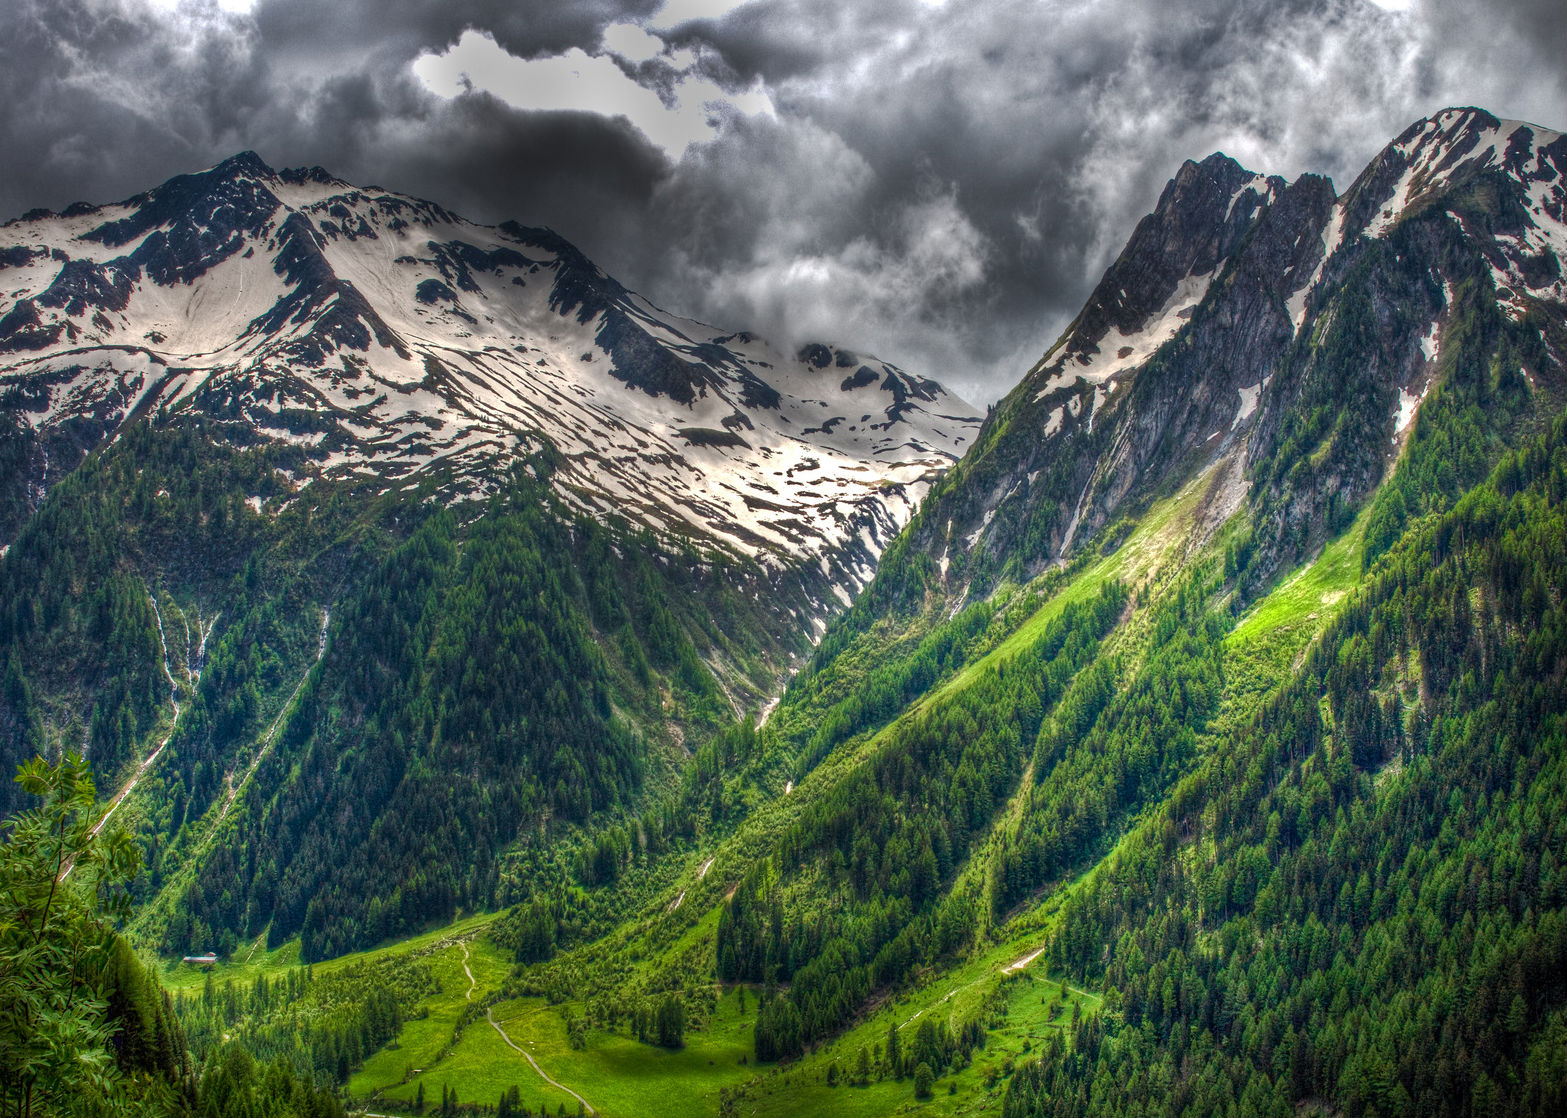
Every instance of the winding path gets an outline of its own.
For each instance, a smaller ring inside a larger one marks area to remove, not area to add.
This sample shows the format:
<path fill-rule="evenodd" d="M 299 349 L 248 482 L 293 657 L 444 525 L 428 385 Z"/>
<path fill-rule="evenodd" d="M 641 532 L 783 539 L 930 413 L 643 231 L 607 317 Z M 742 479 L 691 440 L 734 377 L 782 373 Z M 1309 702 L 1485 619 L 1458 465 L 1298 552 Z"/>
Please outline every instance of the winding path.
<path fill-rule="evenodd" d="M 597 1113 L 594 1107 L 585 1099 L 574 1091 L 550 1077 L 539 1065 L 532 1055 L 514 1043 L 498 1022 L 493 1018 L 492 1009 L 486 1008 L 486 1017 L 490 1024 L 508 1046 L 521 1055 L 528 1061 L 535 1071 L 545 1082 L 578 1100 L 590 1116 Z"/>
<path fill-rule="evenodd" d="M 1007 975 L 1023 970 L 1045 952 L 1046 947 L 1041 947 L 1036 950 L 1001 968 L 1000 973 Z M 1067 984 L 1066 988 L 1069 992 L 1074 993 L 1097 1002 L 1101 1000 L 1101 995 Z"/>
<path fill-rule="evenodd" d="M 1018 959 L 1012 963 L 1001 968 L 1003 974 L 1009 974 L 1024 969 L 1047 950 L 1043 946 L 1033 952 Z"/>
<path fill-rule="evenodd" d="M 476 981 L 469 967 L 469 953 L 466 941 L 461 941 L 461 945 L 463 952 L 463 958 L 462 967 L 470 983 L 469 989 L 466 994 L 466 999 L 471 1001 L 476 984 Z"/>

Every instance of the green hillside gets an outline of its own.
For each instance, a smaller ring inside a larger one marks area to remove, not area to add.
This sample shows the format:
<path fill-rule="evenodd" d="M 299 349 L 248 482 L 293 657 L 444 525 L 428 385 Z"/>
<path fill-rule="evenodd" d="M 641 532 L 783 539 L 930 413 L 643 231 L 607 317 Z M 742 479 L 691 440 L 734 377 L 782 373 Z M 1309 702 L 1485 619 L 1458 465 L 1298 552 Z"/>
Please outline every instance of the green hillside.
<path fill-rule="evenodd" d="M 1289 1095 L 1335 1100 L 1358 1113 L 1393 1112 L 1404 1096 L 1460 1113 L 1434 1069 L 1469 1084 L 1473 1052 L 1487 1046 L 1493 1086 L 1538 1111 L 1560 1086 L 1562 900 L 1555 874 L 1563 836 L 1544 806 L 1560 795 L 1562 631 L 1547 604 L 1561 594 L 1567 427 L 1560 419 L 1513 454 L 1450 512 L 1424 520 L 1361 574 L 1361 522 L 1243 611 L 1222 574 L 1230 527 L 1193 558 L 1182 551 L 1211 479 L 1200 477 L 1155 507 L 1118 547 L 995 605 L 974 606 L 850 678 L 796 687 L 760 733 L 739 733 L 721 810 L 681 849 L 632 856 L 619 878 L 541 906 L 561 948 L 551 956 L 528 938 L 531 907 L 339 966 L 369 987 L 424 959 L 435 979 L 400 993 L 401 1032 L 349 1078 L 350 1091 L 395 1111 L 448 1085 L 473 1102 L 517 1086 L 524 1102 L 575 1105 L 506 1042 L 530 1052 L 545 1075 L 609 1116 L 677 1102 L 694 1113 L 965 1113 L 1002 1104 L 1008 1113 L 1059 1112 L 1065 1098 L 1089 1112 L 1292 1108 Z M 801 776 L 814 747 L 799 710 L 835 690 L 833 710 L 862 708 L 864 694 L 917 671 L 935 647 L 956 648 L 897 716 L 857 729 Z M 569 921 L 599 894 L 627 917 L 608 934 L 575 945 Z M 659 1045 L 659 1018 L 671 1000 L 683 1007 L 683 1048 Z M 1433 1028 L 1434 1014 L 1461 993 L 1464 1004 L 1499 1008 Z M 1038 723 L 984 722 L 987 711 L 1036 709 Z M 255 963 L 215 975 L 245 990 L 265 968 Z M 929 1102 L 915 1097 L 922 1063 L 934 1080 Z M 713 803 L 691 780 L 688 798 Z"/>
<path fill-rule="evenodd" d="M 515 1087 L 523 1104 L 631 1115 L 667 1104 L 694 1113 L 1061 1112 L 1288 1110 L 1302 1097 L 1356 1113 L 1395 1113 L 1410 1104 L 1469 1114 L 1480 1090 L 1544 1113 L 1559 1100 L 1564 1036 L 1562 834 L 1550 805 L 1561 801 L 1567 423 L 1558 418 L 1522 443 L 1449 511 L 1414 520 L 1396 544 L 1367 560 L 1363 540 L 1373 503 L 1316 557 L 1249 602 L 1240 591 L 1234 545 L 1247 536 L 1244 510 L 1201 542 L 1220 486 L 1204 471 L 1070 565 L 956 612 L 872 627 L 797 679 L 762 729 L 744 723 L 718 733 L 665 796 L 662 815 L 570 831 L 511 865 L 522 897 L 506 911 L 310 967 L 300 939 L 259 928 L 210 971 L 185 966 L 163 977 L 197 1057 L 235 1039 L 393 1114 L 435 1108 L 447 1090 L 464 1102 L 495 1103 Z M 363 601 L 411 602 L 397 580 L 441 579 L 452 524 L 436 517 L 393 553 Z M 486 567 L 515 528 L 501 515 L 462 557 Z M 277 740 L 312 703 L 308 675 Z M 419 656 L 439 679 L 439 641 L 427 638 Z M 1414 443 L 1400 469 L 1423 461 Z"/>

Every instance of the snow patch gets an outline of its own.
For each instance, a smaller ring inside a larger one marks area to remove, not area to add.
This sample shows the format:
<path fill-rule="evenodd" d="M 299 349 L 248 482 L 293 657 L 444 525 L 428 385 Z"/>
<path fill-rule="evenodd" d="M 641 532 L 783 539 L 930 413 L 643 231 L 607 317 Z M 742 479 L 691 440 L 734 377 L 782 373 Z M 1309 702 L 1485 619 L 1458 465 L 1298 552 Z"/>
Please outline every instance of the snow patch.
<path fill-rule="evenodd" d="M 979 526 L 971 533 L 966 536 L 964 542 L 965 550 L 972 550 L 986 529 L 993 520 L 995 515 L 995 508 L 991 507 L 986 510 Z"/>
<path fill-rule="evenodd" d="M 1286 307 L 1297 335 L 1304 322 L 1307 300 L 1317 284 L 1327 263 L 1343 242 L 1345 211 L 1344 199 L 1339 199 L 1332 207 L 1322 232 L 1322 255 L 1309 277 L 1286 301 Z"/>
<path fill-rule="evenodd" d="M 1213 278 L 1213 273 L 1189 275 L 1180 281 L 1164 305 L 1134 331 L 1126 334 L 1118 327 L 1098 339 L 1098 351 L 1091 355 L 1069 353 L 1055 361 L 1056 371 L 1035 395 L 1036 401 L 1081 378 L 1091 385 L 1102 384 L 1121 372 L 1139 367 L 1163 345 L 1175 336 L 1204 297 Z"/>
<path fill-rule="evenodd" d="M 1394 443 L 1405 433 L 1415 419 L 1419 406 L 1429 391 L 1432 382 L 1428 381 L 1417 396 L 1400 387 L 1399 391 L 1398 408 L 1395 419 Z"/>
<path fill-rule="evenodd" d="M 1230 430 L 1235 429 L 1255 412 L 1263 386 L 1259 385 L 1242 387 L 1238 389 L 1239 403 L 1238 409 Z"/>
<path fill-rule="evenodd" d="M 318 472 L 373 474 L 394 484 L 417 471 L 451 466 L 461 493 L 481 489 L 497 464 L 538 444 L 523 432 L 542 431 L 565 455 L 555 482 L 565 502 L 587 515 L 627 510 L 660 535 L 701 538 L 776 570 L 802 559 L 846 582 L 838 597 L 871 579 L 874 559 L 910 518 L 934 480 L 964 449 L 981 422 L 974 408 L 934 385 L 919 383 L 874 358 L 859 358 L 875 377 L 843 390 L 844 366 L 819 367 L 747 334 L 730 334 L 666 312 L 606 282 L 596 296 L 691 370 L 697 393 L 687 404 L 638 387 L 597 342 L 607 316 L 558 312 L 556 281 L 567 266 L 584 271 L 580 260 L 462 220 L 428 203 L 341 183 L 266 181 L 283 205 L 261 236 L 189 284 L 160 287 L 143 278 L 110 327 L 90 326 L 125 347 L 28 355 L 0 365 L 0 384 L 54 379 L 27 417 L 37 427 L 87 413 L 121 420 L 156 391 L 163 407 L 186 407 L 204 390 L 226 390 L 263 436 L 304 447 L 315 461 L 288 479 L 301 488 Z M 306 214 L 324 234 L 320 249 L 334 275 L 365 300 L 379 323 L 357 312 L 358 326 L 371 334 L 367 349 L 313 333 L 323 313 L 342 313 L 344 296 L 335 293 L 321 306 L 302 305 L 271 334 L 250 328 L 294 293 L 275 266 L 278 226 L 291 213 Z M 77 238 L 102 222 L 129 215 L 135 207 L 107 207 L 85 217 L 27 222 L 18 235 L 93 261 L 122 254 Z M 59 263 L 44 253 L 27 267 L 6 270 L 18 298 L 40 293 L 58 275 Z M 327 431 L 290 432 L 284 411 L 315 411 L 350 439 L 321 454 Z M 456 290 L 456 303 L 431 305 L 414 298 L 420 283 L 434 279 Z M 734 443 L 688 435 L 693 430 L 734 433 Z M 300 361 L 292 347 L 303 342 L 320 362 Z M 895 395 L 883 383 L 888 377 L 909 387 Z M 84 351 L 97 366 L 83 373 Z M 857 551 L 843 570 L 843 549 Z"/>

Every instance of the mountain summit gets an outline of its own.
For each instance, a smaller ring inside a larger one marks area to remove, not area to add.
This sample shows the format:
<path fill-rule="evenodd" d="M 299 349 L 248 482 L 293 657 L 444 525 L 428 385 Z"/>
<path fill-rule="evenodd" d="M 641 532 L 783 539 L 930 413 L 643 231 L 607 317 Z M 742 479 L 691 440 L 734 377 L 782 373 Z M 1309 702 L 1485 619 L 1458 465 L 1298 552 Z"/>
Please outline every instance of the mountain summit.
<path fill-rule="evenodd" d="M 344 182 L 318 168 L 275 171 L 249 151 L 115 205 L 31 214 L 0 227 L 0 744 L 0 761 L 80 748 L 113 792 L 112 810 L 153 836 L 146 910 L 168 944 L 301 935 L 317 956 L 404 932 L 460 906 L 495 905 L 517 894 L 519 841 L 631 811 L 648 812 L 656 843 L 665 801 L 716 727 L 766 704 L 971 438 L 980 418 L 937 383 L 823 342 L 786 353 L 760 339 L 669 314 L 613 280 L 558 234 L 537 227 L 474 225 L 433 203 Z M 0 786 L 0 815 L 17 802 Z"/>
<path fill-rule="evenodd" d="M 0 383 L 29 437 L 26 475 L 35 492 L 10 494 L 5 536 L 42 489 L 73 467 L 82 452 L 142 411 L 214 406 L 247 420 L 258 437 L 298 445 L 305 451 L 283 494 L 259 502 L 263 509 L 284 506 L 315 478 L 361 478 L 381 491 L 440 474 L 451 499 L 485 493 L 504 464 L 547 445 L 560 455 L 555 488 L 574 506 L 595 516 L 621 516 L 667 538 L 758 560 L 771 570 L 818 566 L 842 597 L 867 581 L 878 553 L 907 521 L 931 481 L 964 450 L 978 422 L 975 409 L 936 384 L 869 357 L 817 343 L 787 354 L 748 334 L 724 331 L 662 311 L 610 278 L 561 237 L 544 228 L 475 225 L 430 202 L 344 182 L 317 168 L 275 171 L 246 151 L 200 173 L 184 175 L 117 205 L 32 213 L 0 229 Z"/>

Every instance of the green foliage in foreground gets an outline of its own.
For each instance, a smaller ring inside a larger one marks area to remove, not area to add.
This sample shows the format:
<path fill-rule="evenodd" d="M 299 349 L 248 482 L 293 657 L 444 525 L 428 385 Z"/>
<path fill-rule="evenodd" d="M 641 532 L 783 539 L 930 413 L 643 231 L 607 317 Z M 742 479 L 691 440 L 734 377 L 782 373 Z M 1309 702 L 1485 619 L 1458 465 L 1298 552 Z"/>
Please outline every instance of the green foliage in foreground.
<path fill-rule="evenodd" d="M 43 799 L 42 805 L 10 819 L 0 869 L 0 1112 L 17 1114 L 94 1113 L 103 1109 L 120 1088 L 121 1074 L 111 1057 L 107 1044 L 116 1027 L 109 1019 L 107 975 L 116 937 L 95 915 L 101 901 L 135 875 L 136 851 L 123 831 L 96 836 L 92 828 L 93 786 L 85 762 L 73 754 L 54 767 L 37 758 L 21 767 L 16 780 L 23 792 Z"/>
<path fill-rule="evenodd" d="M 0 853 L 0 1116 L 22 1118 L 125 1115 L 265 1118 L 341 1118 L 343 1110 L 337 1099 L 279 1061 L 262 1069 L 239 1045 L 223 1046 L 195 1071 L 170 999 L 109 923 L 125 910 L 125 887 L 140 867 L 136 848 L 122 829 L 94 826 L 94 789 L 87 765 L 71 754 L 53 765 L 38 757 L 21 766 L 17 779 L 21 791 L 44 802 L 9 819 Z"/>

